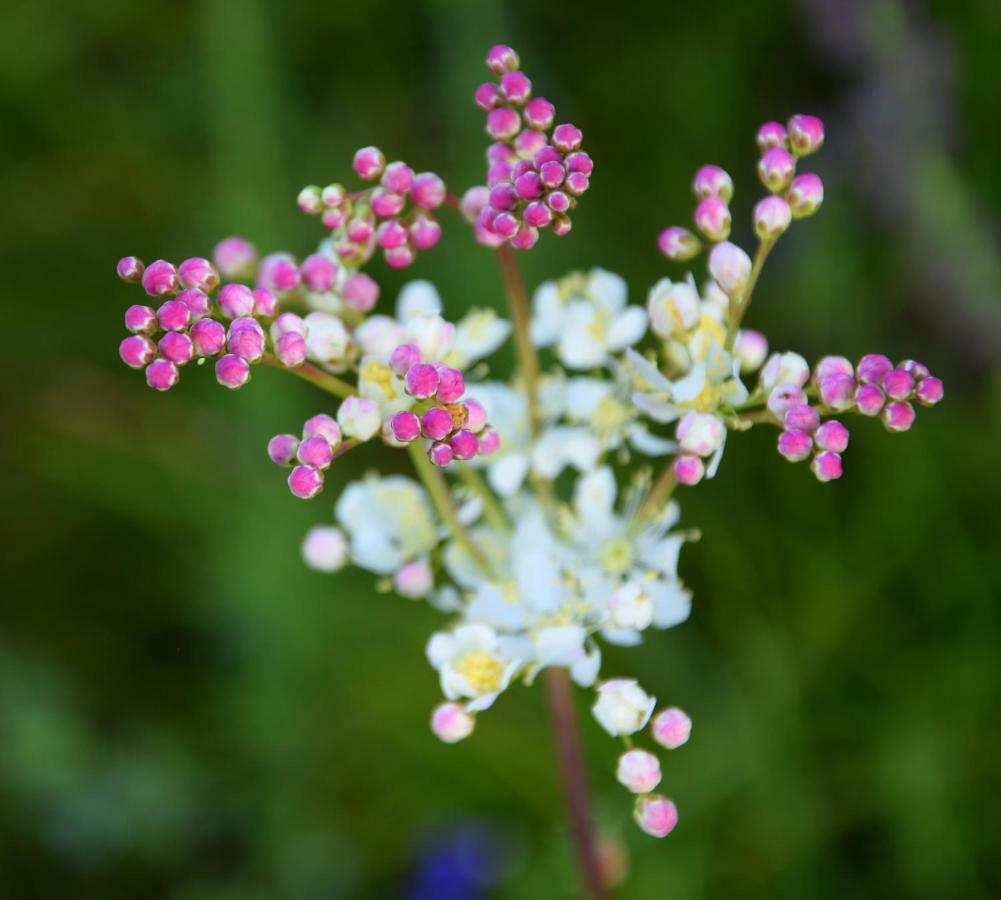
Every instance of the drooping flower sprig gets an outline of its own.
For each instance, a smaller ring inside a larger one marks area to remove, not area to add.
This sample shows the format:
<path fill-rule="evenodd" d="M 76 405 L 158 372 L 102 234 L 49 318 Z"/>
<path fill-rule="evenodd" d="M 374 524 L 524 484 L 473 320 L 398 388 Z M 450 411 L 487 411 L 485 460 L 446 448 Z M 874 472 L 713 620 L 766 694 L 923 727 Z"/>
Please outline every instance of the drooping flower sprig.
<path fill-rule="evenodd" d="M 218 382 L 233 389 L 245 385 L 258 362 L 293 373 L 335 398 L 327 408 L 271 438 L 266 450 L 272 462 L 287 469 L 291 494 L 313 499 L 337 471 L 337 459 L 362 444 L 371 447 L 372 471 L 340 489 L 332 521 L 315 525 L 302 543 L 302 558 L 316 571 L 337 572 L 350 562 L 376 575 L 378 588 L 429 602 L 448 618 L 425 648 L 444 698 L 431 712 L 431 729 L 443 742 L 457 743 L 474 733 L 477 718 L 511 687 L 544 677 L 552 702 L 584 879 L 592 896 L 602 896 L 597 857 L 580 798 L 587 795 L 568 717 L 570 681 L 592 692 L 596 723 L 623 743 L 615 777 L 635 797 L 633 815 L 643 831 L 662 838 L 678 823 L 677 807 L 661 792 L 660 752 L 688 742 L 692 721 L 678 706 L 663 706 L 632 678 L 602 678 L 602 646 L 639 644 L 650 629 L 668 629 L 688 619 L 693 599 L 677 571 L 681 548 L 697 534 L 682 528 L 674 488 L 716 475 L 729 434 L 767 423 L 778 428 L 778 452 L 790 461 L 806 461 L 821 482 L 841 477 L 850 414 L 879 418 L 894 433 L 911 428 L 917 404 L 930 406 L 942 399 L 943 384 L 918 362 L 869 353 L 857 360 L 825 355 L 813 368 L 796 352 L 771 353 L 766 336 L 743 325 L 764 261 L 783 232 L 821 207 L 824 186 L 815 174 L 796 170 L 823 143 L 824 125 L 813 115 L 766 123 L 758 132 L 758 175 L 767 192 L 751 214 L 758 245 L 753 258 L 730 240 L 734 179 L 717 165 L 699 167 L 693 180 L 695 229 L 668 227 L 657 241 L 667 259 L 688 264 L 706 250 L 708 280 L 662 278 L 649 292 L 645 306 L 629 305 L 626 281 L 598 267 L 544 283 L 528 298 L 512 250 L 532 248 L 544 227 L 562 235 L 593 171 L 576 126 L 554 124 L 555 108 L 532 90 L 511 47 L 492 47 L 486 66 L 497 77 L 474 92 L 491 138 L 486 184 L 468 189 L 460 202 L 434 173 L 418 173 L 369 146 L 355 154 L 354 171 L 373 186 L 352 193 L 338 184 L 306 187 L 297 202 L 327 228 L 316 250 L 301 260 L 285 251 L 263 257 L 242 237 L 218 243 L 211 261 L 196 256 L 177 265 L 125 257 L 117 267 L 122 280 L 140 283 L 151 301 L 128 308 L 121 357 L 159 391 L 176 385 L 183 367 L 213 359 Z M 433 211 L 444 208 L 464 214 L 475 239 L 498 253 L 511 319 L 476 309 L 454 323 L 444 317 L 442 300 L 429 281 L 412 281 L 403 288 L 393 310 L 379 309 L 379 278 L 363 270 L 379 249 L 390 268 L 409 265 L 442 235 Z M 507 380 L 496 377 L 484 361 L 511 336 L 517 352 L 518 368 Z M 377 474 L 379 460 L 405 448 L 416 477 Z"/>

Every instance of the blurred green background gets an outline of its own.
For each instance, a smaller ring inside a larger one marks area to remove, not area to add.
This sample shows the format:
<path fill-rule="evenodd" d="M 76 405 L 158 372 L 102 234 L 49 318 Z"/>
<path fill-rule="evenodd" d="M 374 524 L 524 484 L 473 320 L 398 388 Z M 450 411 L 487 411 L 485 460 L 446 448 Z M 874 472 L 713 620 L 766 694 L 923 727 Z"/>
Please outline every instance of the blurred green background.
<path fill-rule="evenodd" d="M 331 492 L 309 505 L 293 500 L 263 454 L 267 438 L 326 406 L 310 388 L 269 370 L 232 395 L 192 372 L 168 395 L 156 395 L 116 359 L 123 308 L 138 296 L 114 277 L 115 260 L 126 253 L 179 260 L 236 231 L 266 250 L 309 251 L 320 232 L 293 204 L 299 186 L 347 177 L 353 149 L 372 142 L 461 188 L 482 178 L 482 115 L 469 100 L 490 43 L 513 43 L 538 89 L 584 130 L 596 177 L 566 240 L 545 239 L 523 260 L 529 283 L 595 264 L 625 275 L 636 303 L 669 267 L 653 248 L 658 229 L 689 217 L 688 179 L 702 161 L 722 163 L 737 180 L 737 237 L 746 237 L 755 187 L 752 133 L 761 121 L 804 110 L 824 116 L 829 140 L 815 164 L 828 186 L 824 210 L 784 239 L 766 269 L 751 317 L 778 349 L 919 357 L 945 379 L 948 400 L 899 437 L 863 421 L 854 429 L 843 482 L 825 486 L 778 458 L 764 428 L 733 441 L 718 479 L 682 496 L 684 522 L 704 532 L 680 563 L 697 599 L 692 620 L 633 651 L 608 651 L 606 671 L 631 674 L 696 720 L 691 744 L 668 758 L 665 784 L 683 819 L 664 843 L 640 835 L 613 775 L 616 748 L 586 715 L 582 725 L 601 829 L 621 841 L 631 872 L 620 898 L 984 898 L 1001 896 L 1001 639 L 998 507 L 1001 166 L 997 146 L 1001 6 L 994 0 L 962 3 L 877 0 L 671 4 L 476 2 L 265 3 L 261 0 L 6 2 L 0 13 L 0 240 L 8 336 L 3 355 L 3 616 L 0 628 L 0 897 L 203 900 L 428 897 L 564 898 L 577 895 L 541 691 L 515 691 L 480 721 L 474 740 L 446 748 L 427 733 L 427 713 L 440 695 L 422 647 L 440 617 L 426 607 L 376 593 L 367 574 L 316 575 L 299 564 L 300 535 L 330 515 Z M 405 274 L 436 280 L 450 310 L 504 303 L 492 258 L 446 220 L 446 241 Z M 405 279 L 374 264 L 388 298 Z"/>

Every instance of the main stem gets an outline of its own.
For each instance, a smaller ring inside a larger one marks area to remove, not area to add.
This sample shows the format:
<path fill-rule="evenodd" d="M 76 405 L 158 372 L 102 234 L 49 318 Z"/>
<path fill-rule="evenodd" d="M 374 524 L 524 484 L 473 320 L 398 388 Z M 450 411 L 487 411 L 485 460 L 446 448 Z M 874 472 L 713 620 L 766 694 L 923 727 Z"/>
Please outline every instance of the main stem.
<path fill-rule="evenodd" d="M 538 358 L 530 336 L 529 319 L 529 302 L 514 252 L 508 243 L 504 243 L 497 250 L 497 255 L 508 298 L 514 329 L 519 365 L 527 397 L 533 435 L 538 435 L 541 424 L 538 396 Z"/>
<path fill-rule="evenodd" d="M 590 802 L 570 681 L 564 668 L 549 668 L 544 671 L 550 711 L 565 796 L 570 829 L 575 848 L 585 896 L 591 900 L 609 900 L 610 896 L 603 882 L 599 857 L 595 842 Z"/>
<path fill-rule="evenodd" d="M 731 300 L 729 312 L 729 317 L 725 346 L 726 351 L 732 351 L 738 330 L 744 315 L 751 301 L 752 294 L 766 259 L 775 242 L 762 240 L 758 246 L 753 262 L 747 285 L 737 301 Z"/>

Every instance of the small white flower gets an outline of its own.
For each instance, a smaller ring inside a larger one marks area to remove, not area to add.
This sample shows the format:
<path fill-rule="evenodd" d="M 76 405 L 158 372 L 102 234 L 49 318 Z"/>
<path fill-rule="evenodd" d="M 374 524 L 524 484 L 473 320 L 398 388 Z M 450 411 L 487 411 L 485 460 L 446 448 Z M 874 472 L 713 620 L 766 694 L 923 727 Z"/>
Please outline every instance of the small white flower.
<path fill-rule="evenodd" d="M 690 282 L 681 282 L 673 283 L 667 277 L 657 282 L 650 292 L 647 305 L 651 328 L 659 337 L 666 339 L 680 337 L 696 326 L 700 316 L 700 299 L 694 284 Z"/>
<path fill-rule="evenodd" d="M 618 781 L 633 793 L 642 794 L 650 793 L 661 782 L 661 770 L 658 758 L 653 754 L 647 751 L 639 749 L 633 749 L 622 754 L 619 758 L 616 775 Z"/>
<path fill-rule="evenodd" d="M 513 674 L 520 664 L 517 660 L 508 660 L 502 655 L 497 633 L 487 626 L 478 624 L 459 625 L 451 632 L 438 632 L 432 635 L 427 647 L 427 656 L 431 664 L 439 673 L 442 691 L 447 699 L 469 698 L 466 708 L 471 712 L 487 709 L 508 685 Z"/>
<path fill-rule="evenodd" d="M 640 731 L 645 726 L 651 715 L 656 701 L 641 688 L 635 680 L 627 679 L 613 679 L 600 684 L 597 689 L 598 696 L 592 711 L 599 724 L 612 736 L 630 735 Z"/>
<path fill-rule="evenodd" d="M 334 526 L 315 526 L 306 533 L 301 549 L 303 560 L 309 568 L 322 572 L 337 572 L 347 563 L 348 549 L 347 539 L 341 529 Z"/>
<path fill-rule="evenodd" d="M 355 329 L 354 338 L 364 356 L 374 357 L 387 363 L 395 348 L 405 341 L 405 332 L 401 323 L 389 316 L 377 314 L 369 317 Z"/>
<path fill-rule="evenodd" d="M 480 309 L 471 311 L 456 324 L 453 342 L 450 350 L 444 361 L 449 365 L 462 370 L 468 369 L 471 365 L 494 352 L 509 336 L 512 326 L 508 320 L 500 318 L 493 309 Z"/>
<path fill-rule="evenodd" d="M 650 626 L 654 618 L 655 607 L 653 598 L 641 584 L 631 580 L 622 585 L 609 597 L 608 606 L 610 620 L 612 627 L 620 629 L 634 629 L 640 632 Z"/>
<path fill-rule="evenodd" d="M 371 399 L 357 396 L 350 396 L 343 401 L 337 412 L 337 420 L 344 435 L 362 441 L 367 441 L 380 431 L 382 420 L 379 405 Z"/>
<path fill-rule="evenodd" d="M 322 364 L 335 371 L 342 371 L 346 368 L 352 347 L 351 338 L 342 320 L 338 317 L 329 313 L 316 311 L 308 314 L 304 320 L 308 330 L 306 341 L 308 358 L 314 362 Z"/>
<path fill-rule="evenodd" d="M 708 413 L 689 412 L 678 423 L 676 434 L 680 447 L 684 450 L 702 457 L 710 456 L 722 447 L 726 433 L 726 426 L 718 416 Z"/>
<path fill-rule="evenodd" d="M 424 558 L 406 563 L 395 572 L 393 578 L 393 583 L 395 591 L 402 596 L 415 599 L 425 597 L 430 591 L 433 585 L 433 578 L 430 566 Z"/>

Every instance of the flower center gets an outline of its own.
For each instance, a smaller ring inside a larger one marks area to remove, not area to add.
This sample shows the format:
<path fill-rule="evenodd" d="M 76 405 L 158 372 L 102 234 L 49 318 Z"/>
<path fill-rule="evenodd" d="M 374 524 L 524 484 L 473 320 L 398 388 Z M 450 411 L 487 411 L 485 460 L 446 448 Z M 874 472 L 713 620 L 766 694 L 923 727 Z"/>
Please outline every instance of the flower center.
<path fill-rule="evenodd" d="M 386 399 L 392 399 L 397 396 L 392 383 L 392 371 L 389 366 L 375 359 L 371 359 L 364 364 L 360 372 L 360 379 L 370 383 L 379 388 Z"/>
<path fill-rule="evenodd" d="M 615 574 L 625 572 L 633 563 L 633 553 L 629 540 L 625 537 L 618 537 L 610 540 L 603 544 L 599 551 L 599 557 L 603 566 L 607 572 Z"/>
<path fill-rule="evenodd" d="M 471 650 L 461 655 L 454 664 L 454 668 L 467 682 L 477 694 L 484 694 L 499 690 L 501 684 L 504 668 L 501 662 L 494 656 L 484 650 Z"/>

